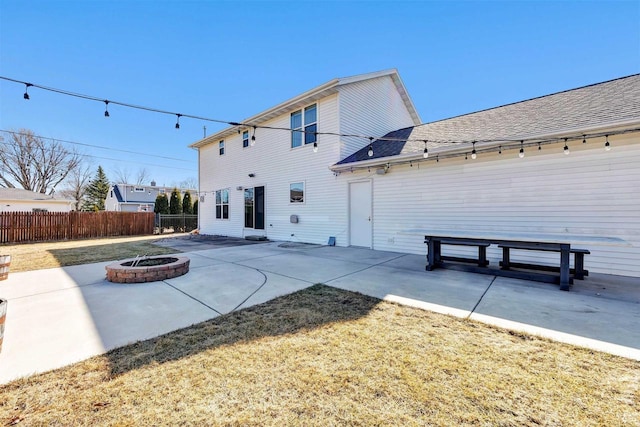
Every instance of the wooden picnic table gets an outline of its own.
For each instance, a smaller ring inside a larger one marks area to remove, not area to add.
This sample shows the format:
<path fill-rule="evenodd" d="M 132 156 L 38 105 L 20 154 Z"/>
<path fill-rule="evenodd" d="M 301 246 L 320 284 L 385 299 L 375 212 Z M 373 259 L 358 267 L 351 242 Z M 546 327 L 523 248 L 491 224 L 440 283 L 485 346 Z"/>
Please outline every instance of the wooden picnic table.
<path fill-rule="evenodd" d="M 514 277 L 529 280 L 547 281 L 551 279 L 556 282 L 556 277 L 549 274 L 544 274 L 533 272 L 512 271 L 509 261 L 510 249 L 534 250 L 558 252 L 560 256 L 558 282 L 561 290 L 568 290 L 572 282 L 570 275 L 570 255 L 571 245 L 566 242 L 557 242 L 528 240 L 509 240 L 496 238 L 456 237 L 441 235 L 425 235 L 424 240 L 428 247 L 426 271 L 430 271 L 439 267 L 446 267 L 444 261 L 477 262 L 477 266 L 469 266 L 468 271 Z M 478 246 L 479 255 L 477 259 L 450 257 L 442 255 L 442 244 L 472 246 Z M 489 263 L 486 258 L 486 248 L 494 243 L 504 249 L 503 269 L 488 269 Z M 528 268 L 535 270 L 536 264 L 527 264 Z"/>

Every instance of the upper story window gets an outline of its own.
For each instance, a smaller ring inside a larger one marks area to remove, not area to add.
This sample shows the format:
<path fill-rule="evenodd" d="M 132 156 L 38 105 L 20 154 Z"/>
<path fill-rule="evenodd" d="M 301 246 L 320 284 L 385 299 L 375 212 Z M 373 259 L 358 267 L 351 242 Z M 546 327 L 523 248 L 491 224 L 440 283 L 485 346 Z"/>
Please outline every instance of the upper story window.
<path fill-rule="evenodd" d="M 294 148 L 301 146 L 304 144 L 311 144 L 317 141 L 317 105 L 315 104 L 300 110 L 291 113 L 291 129 L 293 129 L 292 134 L 291 146 Z"/>
<path fill-rule="evenodd" d="M 219 155 L 224 155 L 225 153 L 225 145 L 224 140 L 221 140 L 219 143 Z"/>
<path fill-rule="evenodd" d="M 249 146 L 249 132 L 247 131 L 243 131 L 242 136 L 242 142 L 243 148 L 245 148 Z"/>

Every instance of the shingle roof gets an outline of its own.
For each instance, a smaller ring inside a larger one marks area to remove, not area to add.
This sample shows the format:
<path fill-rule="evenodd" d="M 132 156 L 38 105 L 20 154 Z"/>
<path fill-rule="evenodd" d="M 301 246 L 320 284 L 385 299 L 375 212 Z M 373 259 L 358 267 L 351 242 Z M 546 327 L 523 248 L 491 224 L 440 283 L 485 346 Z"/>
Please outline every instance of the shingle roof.
<path fill-rule="evenodd" d="M 441 143 L 448 141 L 468 142 L 479 141 L 478 146 L 493 144 L 497 141 L 514 141 L 539 137 L 564 132 L 580 132 L 581 130 L 633 121 L 640 121 L 640 74 L 621 78 L 485 110 L 417 126 L 394 131 L 373 142 L 374 156 L 367 156 L 368 146 L 340 161 L 338 165 L 380 158 L 421 153 L 424 149 L 424 140 L 439 142 L 428 143 L 429 150 L 449 151 L 456 148 L 454 145 Z"/>
<path fill-rule="evenodd" d="M 53 195 L 49 195 L 35 192 L 28 190 L 16 188 L 0 188 L 0 200 L 13 200 L 46 201 L 50 201 L 65 202 L 72 201 L 72 199 L 67 199 L 59 196 Z"/>

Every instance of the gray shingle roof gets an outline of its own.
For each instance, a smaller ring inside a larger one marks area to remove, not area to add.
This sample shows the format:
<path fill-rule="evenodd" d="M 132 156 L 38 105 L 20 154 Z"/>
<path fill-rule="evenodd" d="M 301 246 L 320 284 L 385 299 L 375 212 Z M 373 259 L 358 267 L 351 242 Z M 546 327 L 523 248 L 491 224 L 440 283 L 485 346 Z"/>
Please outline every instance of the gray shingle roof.
<path fill-rule="evenodd" d="M 0 200 L 19 200 L 42 201 L 72 201 L 72 199 L 66 199 L 66 198 L 54 195 L 49 195 L 35 192 L 28 190 L 16 188 L 0 188 Z"/>
<path fill-rule="evenodd" d="M 640 74 L 608 81 L 468 114 L 391 132 L 384 137 L 394 140 L 379 139 L 373 142 L 374 157 L 367 156 L 368 146 L 340 161 L 338 165 L 379 158 L 420 153 L 424 150 L 424 140 L 437 141 L 427 143 L 431 153 L 434 149 L 445 152 L 458 147 L 453 144 L 447 144 L 443 142 L 467 142 L 478 141 L 478 147 L 500 141 L 514 141 L 565 132 L 579 132 L 584 129 L 633 121 L 640 121 Z"/>

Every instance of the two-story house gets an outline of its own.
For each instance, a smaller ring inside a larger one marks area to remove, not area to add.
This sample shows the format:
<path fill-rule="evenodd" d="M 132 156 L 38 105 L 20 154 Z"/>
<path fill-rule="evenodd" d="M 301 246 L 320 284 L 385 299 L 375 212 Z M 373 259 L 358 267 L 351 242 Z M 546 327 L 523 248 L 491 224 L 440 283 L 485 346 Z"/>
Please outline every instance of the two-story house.
<path fill-rule="evenodd" d="M 156 186 L 156 182 L 152 181 L 149 185 L 127 184 L 116 184 L 111 187 L 105 200 L 105 211 L 111 211 L 134 212 L 154 212 L 155 201 L 158 195 L 165 194 L 169 200 L 173 187 Z M 198 193 L 197 190 L 190 190 L 180 189 L 181 197 L 184 198 L 184 194 L 189 191 L 193 201 L 197 200 Z"/>
<path fill-rule="evenodd" d="M 630 76 L 422 125 L 412 102 L 396 70 L 390 70 L 331 81 L 254 116 L 190 145 L 199 150 L 200 210 L 200 233 L 235 236 L 264 235 L 271 239 L 326 244 L 331 240 L 339 246 L 356 246 L 406 253 L 426 254 L 422 229 L 460 230 L 505 233 L 534 233 L 565 236 L 568 242 L 592 241 L 588 263 L 590 271 L 640 277 L 640 199 L 635 194 L 640 178 L 640 75 Z M 492 263 L 498 263 L 499 253 L 488 253 Z M 534 254 L 543 260 L 552 254 Z"/>

